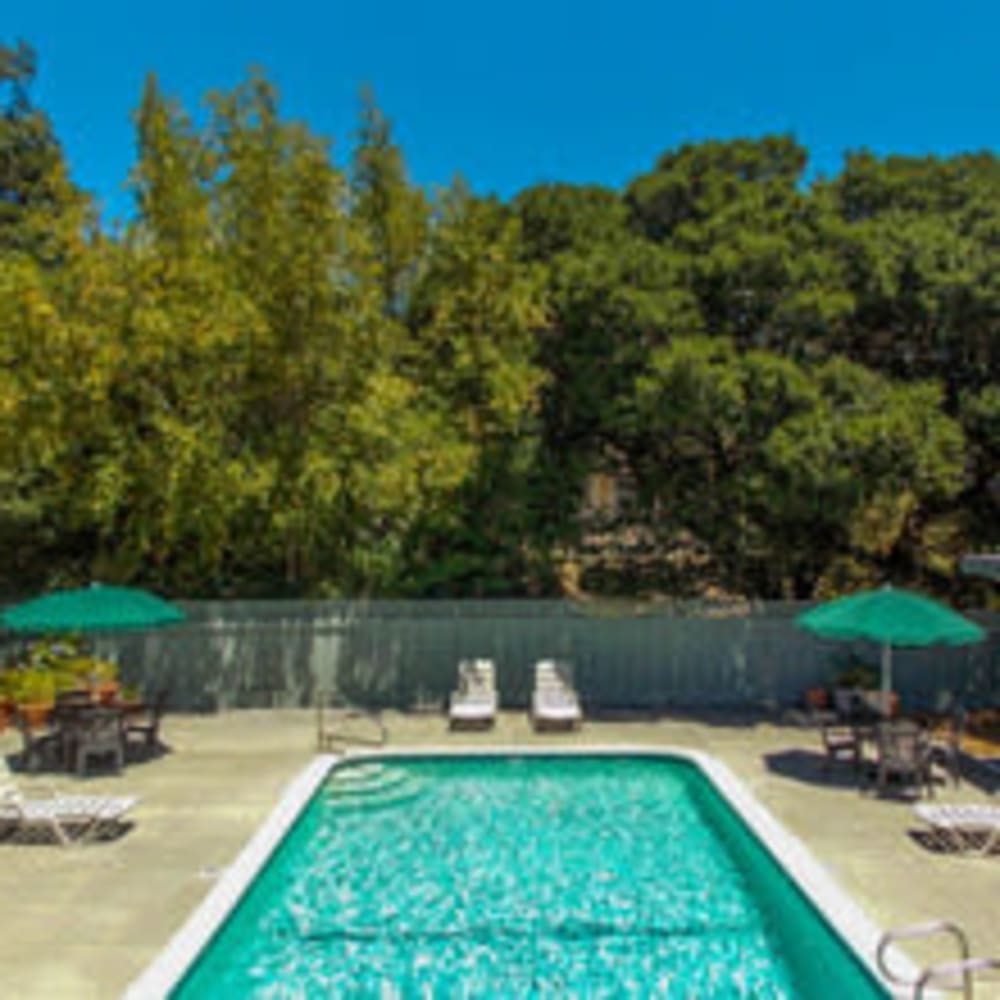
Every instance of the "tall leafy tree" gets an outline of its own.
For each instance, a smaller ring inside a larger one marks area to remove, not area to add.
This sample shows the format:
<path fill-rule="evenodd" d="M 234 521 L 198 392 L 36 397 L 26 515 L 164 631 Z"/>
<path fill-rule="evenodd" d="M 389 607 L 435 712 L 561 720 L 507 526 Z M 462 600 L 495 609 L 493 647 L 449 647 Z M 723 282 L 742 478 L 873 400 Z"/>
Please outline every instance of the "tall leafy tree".
<path fill-rule="evenodd" d="M 421 584 L 442 593 L 471 587 L 474 592 L 512 591 L 540 557 L 530 549 L 537 517 L 530 500 L 530 474 L 538 444 L 538 410 L 544 374 L 536 362 L 536 334 L 546 320 L 543 274 L 537 266 L 523 262 L 519 221 L 494 200 L 472 198 L 458 188 L 442 207 L 442 218 L 434 233 L 426 273 L 414 293 L 410 316 L 414 344 L 413 375 L 442 404 L 462 437 L 474 450 L 475 466 L 462 489 L 460 506 L 426 521 L 417 550 L 429 565 L 420 572 Z"/>
<path fill-rule="evenodd" d="M 37 71 L 36 54 L 29 45 L 22 41 L 12 47 L 0 45 L 0 253 L 21 252 L 48 266 L 55 266 L 82 237 L 89 206 L 88 200 L 71 182 L 64 157 L 48 116 L 33 104 L 30 93 Z"/>
<path fill-rule="evenodd" d="M 585 253 L 592 247 L 621 244 L 628 237 L 628 209 L 616 191 L 596 185 L 576 185 L 557 183 L 537 185 L 521 192 L 512 200 L 512 206 L 521 222 L 525 255 L 532 260 L 547 261 L 566 252 Z"/>
<path fill-rule="evenodd" d="M 203 260 L 212 240 L 210 225 L 212 167 L 212 151 L 196 132 L 190 119 L 178 105 L 163 95 L 156 75 L 150 74 L 146 79 L 140 104 L 135 116 L 138 159 L 131 178 L 142 232 L 157 245 L 164 262 L 185 261 L 195 257 Z"/>
<path fill-rule="evenodd" d="M 394 142 L 390 123 L 376 105 L 373 93 L 367 88 L 362 93 L 361 118 L 355 141 L 351 179 L 353 217 L 361 223 L 368 237 L 375 263 L 384 309 L 388 315 L 401 316 L 405 312 L 408 292 L 415 279 L 426 248 L 430 218 L 430 205 L 423 192 L 409 183 L 401 148 Z"/>
<path fill-rule="evenodd" d="M 830 362 L 812 372 L 767 352 L 735 353 L 732 343 L 716 338 L 678 340 L 654 356 L 650 372 L 639 380 L 641 458 L 637 462 L 649 509 L 659 509 L 658 524 L 668 543 L 680 533 L 690 532 L 709 548 L 721 583 L 765 596 L 807 596 L 847 571 L 870 582 L 888 571 L 908 576 L 937 571 L 935 546 L 953 544 L 938 518 L 962 487 L 964 438 L 959 426 L 940 412 L 940 389 L 930 384 L 896 385 L 865 369 L 842 360 Z"/>
<path fill-rule="evenodd" d="M 891 374 L 909 378 L 939 377 L 946 380 L 952 410 L 963 387 L 980 387 L 993 379 L 1000 363 L 1000 345 L 996 333 L 1000 315 L 1000 270 L 997 266 L 1000 209 L 1000 161 L 986 153 L 949 159 L 892 157 L 882 161 L 865 152 L 850 155 L 843 174 L 828 186 L 843 225 L 831 232 L 830 242 L 843 258 L 857 306 L 849 330 L 834 346 L 861 362 Z"/>
<path fill-rule="evenodd" d="M 629 585 L 698 594 L 714 584 L 756 596 L 805 595 L 889 577 L 947 590 L 965 548 L 996 543 L 997 467 L 998 159 L 988 151 L 940 159 L 850 154 L 840 176 L 806 186 L 804 149 L 788 136 L 689 145 L 669 152 L 625 190 L 552 183 L 524 190 L 508 205 L 475 197 L 459 183 L 433 201 L 411 184 L 391 126 L 367 96 L 348 172 L 331 163 L 329 143 L 281 113 L 276 89 L 260 74 L 212 100 L 202 128 L 149 77 L 136 110 L 135 215 L 122 231 L 102 232 L 87 198 L 74 187 L 49 120 L 31 101 L 35 54 L 24 44 L 0 50 L 0 537 L 6 554 L 0 577 L 3 589 L 100 578 L 151 583 L 190 594 L 533 594 L 554 592 L 563 554 L 580 543 L 586 477 L 601 470 L 633 479 L 639 489 L 618 532 L 585 540 L 603 556 L 632 536 L 656 542 Z"/>
<path fill-rule="evenodd" d="M 789 136 L 767 136 L 761 139 L 703 143 L 663 154 L 655 170 L 634 180 L 626 194 L 634 225 L 651 238 L 690 255 L 691 289 L 696 293 L 709 332 L 733 337 L 742 347 L 763 347 L 798 357 L 826 355 L 831 341 L 849 320 L 855 305 L 841 259 L 830 251 L 823 234 L 831 203 L 801 190 L 807 152 Z"/>

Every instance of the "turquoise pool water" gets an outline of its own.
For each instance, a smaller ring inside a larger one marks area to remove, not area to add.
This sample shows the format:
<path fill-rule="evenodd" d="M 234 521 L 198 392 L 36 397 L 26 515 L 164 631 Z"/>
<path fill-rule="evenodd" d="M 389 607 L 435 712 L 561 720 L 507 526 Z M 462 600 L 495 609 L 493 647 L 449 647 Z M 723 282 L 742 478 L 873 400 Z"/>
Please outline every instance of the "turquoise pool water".
<path fill-rule="evenodd" d="M 698 770 L 688 761 L 637 757 L 492 757 L 409 759 L 336 768 L 174 995 L 178 997 L 494 997 L 865 998 L 886 995 Z"/>

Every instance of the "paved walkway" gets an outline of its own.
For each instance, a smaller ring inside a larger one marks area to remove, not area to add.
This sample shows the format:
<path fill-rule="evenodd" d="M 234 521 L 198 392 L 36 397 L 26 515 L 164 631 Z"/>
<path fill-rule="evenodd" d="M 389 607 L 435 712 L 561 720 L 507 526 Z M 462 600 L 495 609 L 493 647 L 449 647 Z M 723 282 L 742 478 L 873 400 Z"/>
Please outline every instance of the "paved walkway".
<path fill-rule="evenodd" d="M 115 998 L 164 946 L 276 803 L 284 787 L 308 762 L 314 749 L 314 716 L 305 710 L 235 711 L 213 716 L 167 716 L 161 733 L 173 752 L 150 761 L 129 766 L 121 776 L 58 780 L 59 788 L 141 796 L 133 828 L 118 840 L 70 849 L 0 842 L 0 995 L 11 1000 L 34 998 L 81 1000 Z M 909 832 L 916 828 L 909 803 L 860 795 L 844 772 L 825 779 L 820 769 L 819 740 L 814 732 L 769 724 L 738 724 L 732 719 L 668 719 L 646 722 L 588 722 L 580 733 L 539 736 L 531 731 L 523 714 L 509 713 L 488 733 L 449 734 L 440 716 L 387 715 L 390 745 L 644 744 L 690 746 L 716 755 L 733 769 L 787 828 L 802 840 L 880 927 L 898 926 L 940 916 L 955 920 L 969 932 L 974 953 L 1000 955 L 1000 858 L 944 855 L 926 848 Z M 983 799 L 983 792 L 967 782 L 957 791 L 940 786 L 941 801 Z M 915 960 L 952 958 L 940 944 L 936 951 L 909 949 Z M 13 754 L 20 742 L 10 731 L 0 736 L 0 751 Z M 49 777 L 22 777 L 25 788 Z"/>

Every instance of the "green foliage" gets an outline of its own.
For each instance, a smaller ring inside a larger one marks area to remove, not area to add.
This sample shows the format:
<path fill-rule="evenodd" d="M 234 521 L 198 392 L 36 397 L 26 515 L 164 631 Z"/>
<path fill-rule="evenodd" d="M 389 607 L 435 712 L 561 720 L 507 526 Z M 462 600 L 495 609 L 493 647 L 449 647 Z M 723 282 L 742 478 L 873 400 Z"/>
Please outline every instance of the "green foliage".
<path fill-rule="evenodd" d="M 876 667 L 851 652 L 834 657 L 834 672 L 833 683 L 834 687 L 862 690 L 871 690 L 877 688 L 879 672 Z"/>
<path fill-rule="evenodd" d="M 86 654 L 79 641 L 70 636 L 54 640 L 41 640 L 29 646 L 22 661 L 9 664 L 0 669 L 0 692 L 18 704 L 52 704 L 59 692 L 85 689 L 117 678 L 117 667 L 114 663 Z"/>
<path fill-rule="evenodd" d="M 30 94 L 37 69 L 35 51 L 21 40 L 15 47 L 0 45 L 0 255 L 22 253 L 47 267 L 61 264 L 81 239 L 89 208 L 87 200 L 70 182 L 66 164 L 48 117 L 33 105 Z"/>
<path fill-rule="evenodd" d="M 422 192 L 409 186 L 401 149 L 393 142 L 390 124 L 375 104 L 373 94 L 367 90 L 362 93 L 361 121 L 356 138 L 351 184 L 353 199 L 352 215 L 361 225 L 370 243 L 385 311 L 390 315 L 402 315 L 405 311 L 409 289 L 416 277 L 427 247 L 430 218 L 430 205 Z"/>
<path fill-rule="evenodd" d="M 932 513 L 958 496 L 963 480 L 964 438 L 957 423 L 940 413 L 941 393 L 934 385 L 895 386 L 867 370 L 838 359 L 811 371 L 762 351 L 738 355 L 731 343 L 714 338 L 682 339 L 653 355 L 650 372 L 638 381 L 640 448 L 634 460 L 650 498 L 664 509 L 659 530 L 669 535 L 686 530 L 711 543 L 719 569 L 727 583 L 772 596 L 806 596 L 826 567 L 847 550 L 870 560 L 903 561 L 910 573 L 920 571 L 918 534 Z"/>
<path fill-rule="evenodd" d="M 409 540 L 420 561 L 410 560 L 413 590 L 436 593 L 511 593 L 531 584 L 532 540 L 538 533 L 538 515 L 531 505 L 531 486 L 538 453 L 538 416 L 545 375 L 537 360 L 537 335 L 546 320 L 544 274 L 537 265 L 522 260 L 520 223 L 494 201 L 474 199 L 459 190 L 451 192 L 431 242 L 426 273 L 414 292 L 410 321 L 413 334 L 410 372 L 426 393 L 445 407 L 442 422 L 452 429 L 438 442 L 465 463 L 465 475 L 450 505 L 428 511 Z"/>
<path fill-rule="evenodd" d="M 531 260 L 547 260 L 564 253 L 585 254 L 596 245 L 610 245 L 621 243 L 627 235 L 628 212 L 625 205 L 615 192 L 599 186 L 577 186 L 566 184 L 547 184 L 527 189 L 513 198 L 512 207 L 521 221 L 525 255 Z"/>
<path fill-rule="evenodd" d="M 720 214 L 744 198 L 762 196 L 765 202 L 784 201 L 804 171 L 807 159 L 806 151 L 789 136 L 770 136 L 758 141 L 741 139 L 727 142 L 709 142 L 684 146 L 661 157 L 654 172 L 634 180 L 626 195 L 635 225 L 651 239 L 687 238 L 692 229 Z"/>
<path fill-rule="evenodd" d="M 198 596 L 550 594 L 578 584 L 799 597 L 892 577 L 942 590 L 957 587 L 956 560 L 972 546 L 995 547 L 999 474 L 1000 165 L 990 152 L 941 159 L 850 155 L 840 176 L 805 186 L 806 151 L 789 136 L 693 144 L 669 151 L 622 192 L 590 185 L 538 184 L 505 203 L 473 195 L 460 182 L 433 197 L 412 185 L 389 121 L 366 93 L 348 170 L 332 162 L 329 141 L 283 116 L 276 88 L 259 72 L 229 93 L 212 94 L 200 125 L 149 76 L 136 109 L 135 217 L 114 236 L 97 228 L 89 201 L 72 184 L 49 118 L 31 102 L 35 54 L 22 44 L 0 50 L 0 589 L 15 593 L 98 578 Z M 590 476 L 614 478 L 625 500 L 600 535 L 582 510 Z M 614 573 L 586 563 L 586 551 L 615 554 L 627 540 L 638 554 Z"/>

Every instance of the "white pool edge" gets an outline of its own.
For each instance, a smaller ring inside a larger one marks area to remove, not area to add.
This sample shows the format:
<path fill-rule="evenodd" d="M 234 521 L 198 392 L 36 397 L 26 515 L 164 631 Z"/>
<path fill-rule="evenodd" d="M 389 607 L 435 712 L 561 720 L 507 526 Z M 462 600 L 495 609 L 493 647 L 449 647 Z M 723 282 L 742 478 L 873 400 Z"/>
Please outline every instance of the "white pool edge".
<path fill-rule="evenodd" d="M 127 987 L 123 1000 L 165 1000 L 180 983 L 229 916 L 336 763 L 397 757 L 416 758 L 450 756 L 639 756 L 684 759 L 696 765 L 853 952 L 870 974 L 893 997 L 907 997 L 911 993 L 888 982 L 875 964 L 876 949 L 882 932 L 801 841 L 786 829 L 727 766 L 705 752 L 682 747 L 625 746 L 563 747 L 440 747 L 388 748 L 341 757 L 330 754 L 317 755 L 290 783 L 273 811 L 154 961 Z M 892 947 L 887 954 L 892 969 L 907 980 L 916 980 L 920 971 L 898 948 Z"/>
<path fill-rule="evenodd" d="M 166 997 L 180 982 L 204 949 L 238 904 L 243 895 L 291 828 L 338 758 L 334 755 L 319 755 L 291 781 L 272 812 L 246 845 L 158 956 L 127 989 L 123 996 L 124 1000 L 159 1000 Z"/>

